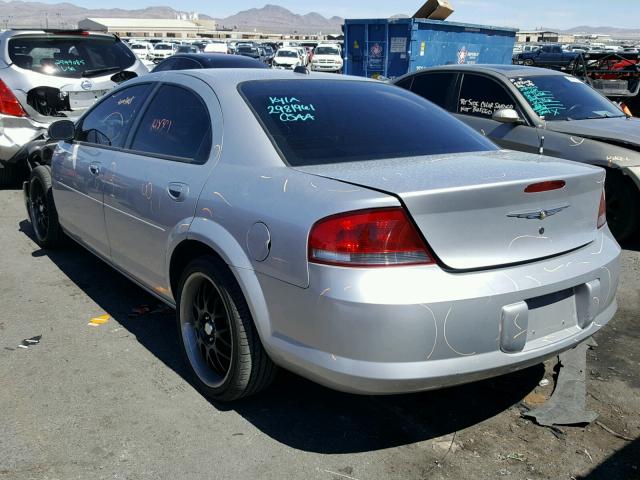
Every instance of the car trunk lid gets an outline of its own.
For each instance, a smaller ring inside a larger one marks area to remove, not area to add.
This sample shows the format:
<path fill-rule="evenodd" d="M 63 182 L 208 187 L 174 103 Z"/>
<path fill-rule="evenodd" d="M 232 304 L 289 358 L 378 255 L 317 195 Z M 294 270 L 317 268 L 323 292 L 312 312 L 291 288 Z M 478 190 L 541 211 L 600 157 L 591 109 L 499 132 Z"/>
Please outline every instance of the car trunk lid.
<path fill-rule="evenodd" d="M 419 157 L 296 167 L 300 171 L 373 189 L 394 195 L 402 201 L 432 250 L 444 266 L 456 270 L 482 269 L 533 261 L 558 255 L 583 246 L 595 240 L 598 209 L 604 180 L 604 172 L 599 168 L 551 158 L 506 151 Z M 563 181 L 564 187 L 533 193 L 524 192 L 528 186 L 550 181 Z"/>

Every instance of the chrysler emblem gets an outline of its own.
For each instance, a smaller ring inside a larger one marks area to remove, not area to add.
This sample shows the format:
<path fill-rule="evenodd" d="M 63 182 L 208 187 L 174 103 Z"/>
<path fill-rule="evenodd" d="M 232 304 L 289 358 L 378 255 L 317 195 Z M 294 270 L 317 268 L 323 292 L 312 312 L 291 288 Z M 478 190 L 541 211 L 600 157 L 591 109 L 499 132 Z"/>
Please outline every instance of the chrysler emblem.
<path fill-rule="evenodd" d="M 535 211 L 522 212 L 512 213 L 507 215 L 508 217 L 517 218 L 527 219 L 532 220 L 536 219 L 539 220 L 544 220 L 548 217 L 552 216 L 570 207 L 570 205 L 566 205 L 554 208 Z"/>

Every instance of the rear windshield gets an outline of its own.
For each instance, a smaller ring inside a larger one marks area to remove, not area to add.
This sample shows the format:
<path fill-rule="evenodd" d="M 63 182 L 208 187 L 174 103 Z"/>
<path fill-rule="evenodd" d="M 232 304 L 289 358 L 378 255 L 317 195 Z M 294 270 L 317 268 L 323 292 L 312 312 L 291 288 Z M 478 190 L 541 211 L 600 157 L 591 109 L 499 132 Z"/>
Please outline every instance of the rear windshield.
<path fill-rule="evenodd" d="M 288 164 L 298 166 L 439 154 L 497 150 L 494 144 L 427 100 L 398 87 L 376 82 L 301 79 L 296 80 L 249 81 L 241 84 L 239 89 Z"/>
<path fill-rule="evenodd" d="M 125 69 L 130 67 L 135 63 L 136 58 L 132 51 L 122 42 L 113 37 L 77 36 L 21 36 L 10 39 L 8 46 L 10 60 L 20 68 L 44 74 L 62 77 L 79 78 L 83 76 L 94 76 L 92 71 L 106 69 Z M 110 71 L 111 75 L 116 72 Z"/>

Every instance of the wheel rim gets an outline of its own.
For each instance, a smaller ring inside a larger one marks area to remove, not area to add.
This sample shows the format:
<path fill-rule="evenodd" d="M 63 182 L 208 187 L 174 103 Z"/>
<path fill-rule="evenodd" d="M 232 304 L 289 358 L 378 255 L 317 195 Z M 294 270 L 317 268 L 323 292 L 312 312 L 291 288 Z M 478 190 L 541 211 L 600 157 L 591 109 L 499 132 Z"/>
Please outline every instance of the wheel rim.
<path fill-rule="evenodd" d="M 44 191 L 39 181 L 35 181 L 31 187 L 30 197 L 31 203 L 30 201 L 31 216 L 33 225 L 36 235 L 39 239 L 44 239 L 47 235 L 49 227 L 49 218 L 47 204 Z"/>
<path fill-rule="evenodd" d="M 206 275 L 198 272 L 191 275 L 187 280 L 183 288 L 180 306 L 180 324 L 182 338 L 189 362 L 200 380 L 208 386 L 214 388 L 223 384 L 230 374 L 233 355 L 233 345 L 230 316 L 226 305 L 215 283 Z"/>

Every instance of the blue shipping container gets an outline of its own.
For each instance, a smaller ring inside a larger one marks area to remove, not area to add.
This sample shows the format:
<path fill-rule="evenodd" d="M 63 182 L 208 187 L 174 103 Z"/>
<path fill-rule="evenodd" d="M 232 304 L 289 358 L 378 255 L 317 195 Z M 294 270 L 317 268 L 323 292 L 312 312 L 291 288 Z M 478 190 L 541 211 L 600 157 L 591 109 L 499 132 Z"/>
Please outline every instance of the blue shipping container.
<path fill-rule="evenodd" d="M 431 66 L 453 64 L 511 64 L 514 44 L 517 30 L 434 20 L 406 18 L 394 19 L 345 20 L 344 30 L 345 74 L 368 77 L 384 76 L 390 79 Z"/>

